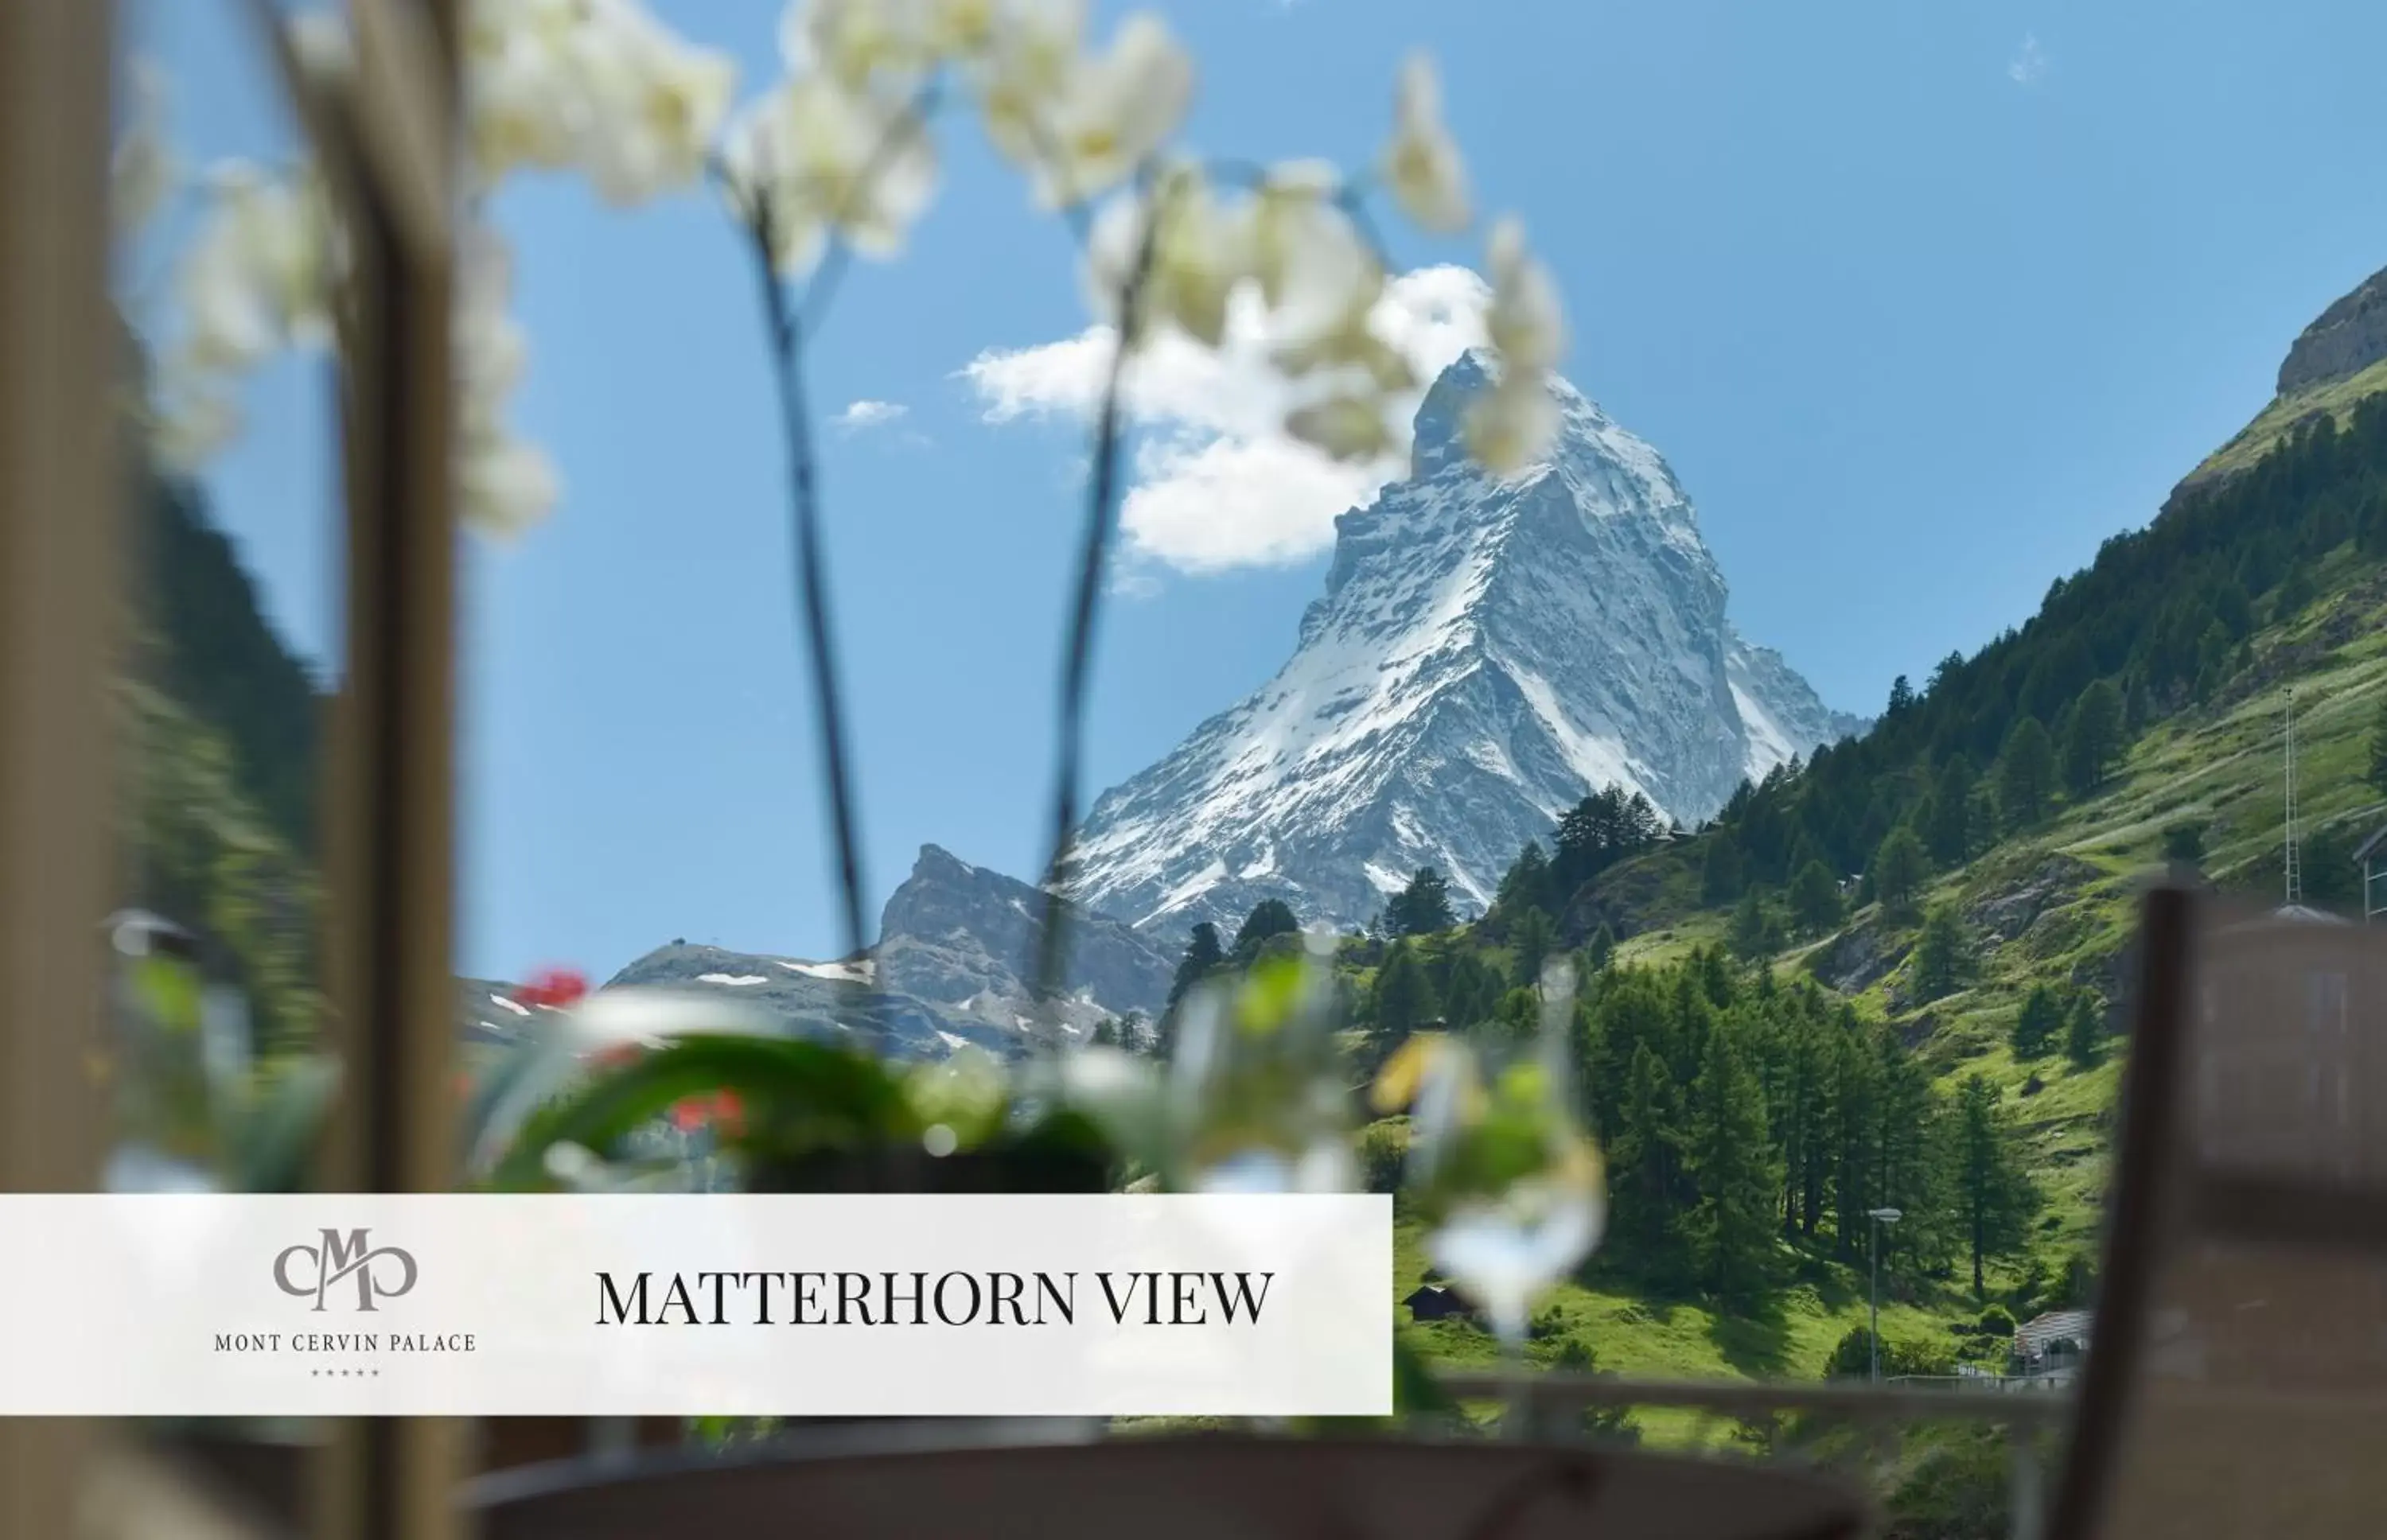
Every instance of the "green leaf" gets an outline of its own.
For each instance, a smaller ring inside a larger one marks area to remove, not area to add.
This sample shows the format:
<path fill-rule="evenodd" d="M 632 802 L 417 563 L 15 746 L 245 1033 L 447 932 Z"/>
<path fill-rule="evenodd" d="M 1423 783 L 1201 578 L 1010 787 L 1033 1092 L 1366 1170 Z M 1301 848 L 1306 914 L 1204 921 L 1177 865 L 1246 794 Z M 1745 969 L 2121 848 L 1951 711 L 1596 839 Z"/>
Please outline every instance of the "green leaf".
<path fill-rule="evenodd" d="M 492 1180 L 499 1190 L 534 1190 L 547 1185 L 545 1155 L 555 1144 L 575 1143 L 602 1155 L 688 1097 L 721 1091 L 734 1092 L 742 1104 L 744 1128 L 728 1144 L 744 1152 L 779 1156 L 814 1150 L 917 1140 L 922 1128 L 900 1081 L 874 1059 L 813 1041 L 734 1035 L 690 1035 L 651 1051 L 530 1118 Z"/>

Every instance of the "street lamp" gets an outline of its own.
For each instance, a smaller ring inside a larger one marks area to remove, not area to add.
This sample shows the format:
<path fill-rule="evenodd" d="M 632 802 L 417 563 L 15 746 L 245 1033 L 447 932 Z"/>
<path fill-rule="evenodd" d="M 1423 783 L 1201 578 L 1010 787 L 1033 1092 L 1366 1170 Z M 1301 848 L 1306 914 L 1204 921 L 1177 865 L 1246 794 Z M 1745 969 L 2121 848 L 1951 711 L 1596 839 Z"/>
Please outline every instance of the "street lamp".
<path fill-rule="evenodd" d="M 1902 1211 L 1893 1207 L 1880 1207 L 1868 1210 L 1867 1217 L 1872 1222 L 1872 1275 L 1869 1341 L 1871 1355 L 1871 1380 L 1876 1383 L 1880 1378 L 1880 1359 L 1878 1324 L 1879 1256 L 1881 1242 L 1881 1226 L 1897 1224 L 1902 1218 Z"/>

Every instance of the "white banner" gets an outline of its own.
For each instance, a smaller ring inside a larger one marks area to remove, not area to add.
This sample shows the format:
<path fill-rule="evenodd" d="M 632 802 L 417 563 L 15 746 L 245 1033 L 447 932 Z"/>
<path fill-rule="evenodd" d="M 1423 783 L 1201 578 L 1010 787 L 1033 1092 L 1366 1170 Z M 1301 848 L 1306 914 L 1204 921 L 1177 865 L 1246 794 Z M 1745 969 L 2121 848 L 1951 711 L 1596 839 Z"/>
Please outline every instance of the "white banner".
<path fill-rule="evenodd" d="M 1365 1195 L 0 1195 L 0 1415 L 201 1416 L 497 1415 L 1383 1415 L 1391 1411 L 1392 1235 L 1390 1199 Z"/>

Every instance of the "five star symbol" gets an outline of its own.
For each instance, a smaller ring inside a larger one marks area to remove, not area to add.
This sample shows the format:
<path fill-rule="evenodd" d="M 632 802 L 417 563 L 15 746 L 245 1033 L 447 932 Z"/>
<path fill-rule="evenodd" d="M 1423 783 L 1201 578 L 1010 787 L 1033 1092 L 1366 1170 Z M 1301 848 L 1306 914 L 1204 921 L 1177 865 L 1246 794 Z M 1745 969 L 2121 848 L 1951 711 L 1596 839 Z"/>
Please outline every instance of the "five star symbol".
<path fill-rule="evenodd" d="M 378 1369 L 339 1370 L 309 1370 L 310 1377 L 322 1378 L 381 1378 L 381 1372 Z"/>

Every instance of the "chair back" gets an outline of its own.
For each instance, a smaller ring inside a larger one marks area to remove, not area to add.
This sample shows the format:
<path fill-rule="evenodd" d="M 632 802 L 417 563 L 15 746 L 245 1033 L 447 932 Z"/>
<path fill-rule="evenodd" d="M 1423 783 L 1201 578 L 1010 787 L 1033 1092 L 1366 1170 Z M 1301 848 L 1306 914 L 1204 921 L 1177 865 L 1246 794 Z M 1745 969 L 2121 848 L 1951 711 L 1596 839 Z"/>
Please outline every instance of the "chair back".
<path fill-rule="evenodd" d="M 2301 1540 L 2387 1534 L 2387 933 L 2302 909 L 2260 910 L 2166 888 L 2146 898 L 2103 1288 L 2080 1387 L 2072 1447 L 2046 1530 L 2049 1540 Z"/>

